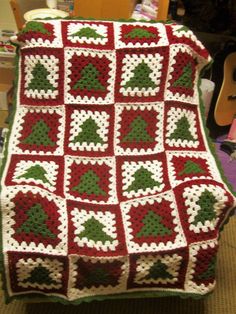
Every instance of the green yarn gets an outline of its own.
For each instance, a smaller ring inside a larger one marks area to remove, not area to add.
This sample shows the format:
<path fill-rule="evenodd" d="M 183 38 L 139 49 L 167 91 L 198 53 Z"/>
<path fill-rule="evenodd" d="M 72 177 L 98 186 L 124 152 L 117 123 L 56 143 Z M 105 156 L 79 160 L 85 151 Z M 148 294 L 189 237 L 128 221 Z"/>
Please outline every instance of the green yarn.
<path fill-rule="evenodd" d="M 160 185 L 160 183 L 152 178 L 153 175 L 154 174 L 142 166 L 133 174 L 134 180 L 126 190 L 127 192 L 133 191 L 137 192 L 140 189 L 144 190 L 148 188 L 153 188 L 157 186 L 158 188 Z"/>
<path fill-rule="evenodd" d="M 106 194 L 99 186 L 98 181 L 99 183 L 100 179 L 97 175 L 93 170 L 89 170 L 81 176 L 79 184 L 72 188 L 72 191 L 76 191 L 81 194 L 85 193 L 88 195 L 94 195 L 98 196 L 101 195 L 105 196 Z"/>
<path fill-rule="evenodd" d="M 32 71 L 32 75 L 33 77 L 29 84 L 27 88 L 28 90 L 32 89 L 33 90 L 38 90 L 40 93 L 42 90 L 46 92 L 50 91 L 54 91 L 56 89 L 50 82 L 47 77 L 50 73 L 39 61 L 35 66 Z"/>
<path fill-rule="evenodd" d="M 211 259 L 209 264 L 207 268 L 204 272 L 197 276 L 200 279 L 207 280 L 213 278 L 215 278 L 215 274 L 216 264 L 217 261 L 216 256 L 213 256 Z"/>
<path fill-rule="evenodd" d="M 100 74 L 100 73 L 95 66 L 91 63 L 90 63 L 84 67 L 81 72 L 81 77 L 76 83 L 73 87 L 74 90 L 78 89 L 83 90 L 85 89 L 90 91 L 105 91 L 105 87 L 101 84 L 98 78 L 98 77 Z"/>
<path fill-rule="evenodd" d="M 79 238 L 87 238 L 88 240 L 92 240 L 96 242 L 99 241 L 105 244 L 106 241 L 111 241 L 115 240 L 111 237 L 105 232 L 103 230 L 105 226 L 105 225 L 100 222 L 93 217 L 92 217 L 86 221 L 83 225 L 83 226 L 85 229 L 79 234 L 78 235 Z"/>
<path fill-rule="evenodd" d="M 40 146 L 40 145 L 47 146 L 55 146 L 56 144 L 56 143 L 52 141 L 48 135 L 50 129 L 46 123 L 42 119 L 38 121 L 32 126 L 32 131 L 22 142 L 22 143 L 31 145 L 35 145 Z"/>
<path fill-rule="evenodd" d="M 185 162 L 183 170 L 178 173 L 179 176 L 191 174 L 194 174 L 205 173 L 205 170 L 204 170 L 196 163 L 190 160 L 189 160 Z"/>
<path fill-rule="evenodd" d="M 125 84 L 124 88 L 126 88 L 126 89 L 130 87 L 133 89 L 136 88 L 140 89 L 144 88 L 146 89 L 151 88 L 155 88 L 156 86 L 155 81 L 154 83 L 150 77 L 150 74 L 153 72 L 149 67 L 143 60 L 141 63 L 137 65 L 133 71 L 133 75 L 127 83 Z"/>
<path fill-rule="evenodd" d="M 106 286 L 110 284 L 114 281 L 114 277 L 105 269 L 102 267 L 96 266 L 96 268 L 92 269 L 87 273 L 86 274 L 85 282 L 84 283 L 86 287 L 96 286 L 97 287 L 103 285 L 101 286 Z"/>
<path fill-rule="evenodd" d="M 196 204 L 200 206 L 200 209 L 197 214 L 194 220 L 193 224 L 196 225 L 200 222 L 203 224 L 207 221 L 211 221 L 216 218 L 217 218 L 216 212 L 214 208 L 214 206 L 217 202 L 217 200 L 213 194 L 213 193 L 209 191 L 206 189 L 201 195 L 196 203 Z"/>
<path fill-rule="evenodd" d="M 144 38 L 154 38 L 157 36 L 151 32 L 148 31 L 148 30 L 141 28 L 135 28 L 133 29 L 123 37 L 128 38 L 134 39 L 137 38 L 141 39 Z"/>
<path fill-rule="evenodd" d="M 188 32 L 189 30 L 189 28 L 188 27 L 183 25 L 183 26 L 176 30 L 174 31 L 179 32 Z"/>
<path fill-rule="evenodd" d="M 169 136 L 170 139 L 174 139 L 176 140 L 180 139 L 182 140 L 186 140 L 191 141 L 189 140 L 195 141 L 195 140 L 190 131 L 190 124 L 186 116 L 182 116 L 176 123 L 176 128 L 175 128 L 173 133 Z"/>
<path fill-rule="evenodd" d="M 173 83 L 173 86 L 176 87 L 192 88 L 193 87 L 192 76 L 192 68 L 191 63 L 188 63 L 182 70 L 182 72 L 178 79 Z"/>
<path fill-rule="evenodd" d="M 147 214 L 145 216 L 142 221 L 144 225 L 140 231 L 138 232 L 136 236 L 139 238 L 139 237 L 160 236 L 170 235 L 172 234 L 172 230 L 171 230 L 162 224 L 162 217 L 157 214 L 151 210 L 149 210 Z"/>
<path fill-rule="evenodd" d="M 28 22 L 20 33 L 21 34 L 27 33 L 30 32 L 38 32 L 42 34 L 51 35 L 51 33 L 45 28 L 44 23 L 33 21 L 29 21 L 31 22 Z"/>
<path fill-rule="evenodd" d="M 19 178 L 31 179 L 40 180 L 45 183 L 49 183 L 50 184 L 49 180 L 45 176 L 47 173 L 43 167 L 39 165 L 35 165 L 28 168 L 25 173 L 18 177 Z"/>
<path fill-rule="evenodd" d="M 162 279 L 172 279 L 174 278 L 173 275 L 168 272 L 168 268 L 166 264 L 161 262 L 159 259 L 157 262 L 156 262 L 150 267 L 149 274 L 148 273 L 145 277 L 145 279 L 155 279 L 153 280 Z"/>
<path fill-rule="evenodd" d="M 58 282 L 57 282 L 50 277 L 50 272 L 47 268 L 40 265 L 31 270 L 30 277 L 25 279 L 23 282 L 26 283 L 28 282 L 34 284 L 34 283 L 41 284 L 51 285 L 52 284 L 58 284 Z"/>
<path fill-rule="evenodd" d="M 146 129 L 148 124 L 147 123 L 139 114 L 131 123 L 128 127 L 132 130 L 126 135 L 125 135 L 121 141 L 122 142 L 153 142 L 154 140 L 148 133 Z"/>
<path fill-rule="evenodd" d="M 83 37 L 96 39 L 99 38 L 104 38 L 106 37 L 99 34 L 93 29 L 89 27 L 85 27 L 76 32 L 70 35 L 71 36 L 75 37 L 76 36 L 81 38 Z"/>
<path fill-rule="evenodd" d="M 73 143 L 81 143 L 85 142 L 89 144 L 92 143 L 96 143 L 94 144 L 100 143 L 104 143 L 104 142 L 97 132 L 97 131 L 99 128 L 95 121 L 94 121 L 91 117 L 84 121 L 84 123 L 79 127 L 82 129 L 77 136 L 73 139 Z"/>
<path fill-rule="evenodd" d="M 53 238 L 57 237 L 48 229 L 46 222 L 48 218 L 48 216 L 45 212 L 41 204 L 37 203 L 31 207 L 26 213 L 28 217 L 27 219 L 17 230 L 18 233 L 23 232 L 30 235 L 31 231 L 35 236 L 39 236 L 40 235 L 44 238 Z"/>

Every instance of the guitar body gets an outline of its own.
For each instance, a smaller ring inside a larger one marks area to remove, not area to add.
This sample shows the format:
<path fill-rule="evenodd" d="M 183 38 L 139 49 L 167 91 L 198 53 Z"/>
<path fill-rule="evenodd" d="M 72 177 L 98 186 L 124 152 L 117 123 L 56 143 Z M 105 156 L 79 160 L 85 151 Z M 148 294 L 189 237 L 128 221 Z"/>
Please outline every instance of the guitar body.
<path fill-rule="evenodd" d="M 215 120 L 218 125 L 223 126 L 231 124 L 236 113 L 236 51 L 228 55 L 225 60 L 224 65 L 223 81 L 216 104 L 214 114 Z"/>

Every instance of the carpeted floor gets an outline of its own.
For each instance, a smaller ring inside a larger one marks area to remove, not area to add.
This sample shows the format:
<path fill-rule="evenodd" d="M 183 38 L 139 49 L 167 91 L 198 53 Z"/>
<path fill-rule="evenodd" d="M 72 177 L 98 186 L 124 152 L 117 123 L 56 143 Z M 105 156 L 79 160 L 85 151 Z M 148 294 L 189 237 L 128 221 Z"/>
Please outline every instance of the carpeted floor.
<path fill-rule="evenodd" d="M 220 242 L 217 271 L 217 285 L 214 293 L 207 298 L 203 300 L 196 301 L 192 300 L 182 300 L 177 298 L 144 299 L 94 302 L 87 304 L 82 304 L 78 306 L 65 306 L 58 304 L 28 304 L 18 301 L 16 301 L 9 305 L 4 305 L 3 300 L 2 293 L 0 293 L 0 314 L 72 314 L 76 313 L 83 314 L 143 314 L 214 314 L 236 314 L 236 217 L 234 216 L 226 226 L 222 234 Z"/>

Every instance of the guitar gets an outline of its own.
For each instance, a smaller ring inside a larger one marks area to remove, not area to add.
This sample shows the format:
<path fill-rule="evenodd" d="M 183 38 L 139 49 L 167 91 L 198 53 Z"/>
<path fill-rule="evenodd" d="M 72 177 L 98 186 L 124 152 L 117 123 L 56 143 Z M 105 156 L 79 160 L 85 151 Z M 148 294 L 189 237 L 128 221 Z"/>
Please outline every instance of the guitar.
<path fill-rule="evenodd" d="M 224 62 L 224 66 L 223 81 L 217 100 L 215 108 L 214 113 L 215 120 L 218 125 L 223 126 L 229 125 L 231 124 L 236 113 L 236 52 L 231 52 L 226 58 Z"/>

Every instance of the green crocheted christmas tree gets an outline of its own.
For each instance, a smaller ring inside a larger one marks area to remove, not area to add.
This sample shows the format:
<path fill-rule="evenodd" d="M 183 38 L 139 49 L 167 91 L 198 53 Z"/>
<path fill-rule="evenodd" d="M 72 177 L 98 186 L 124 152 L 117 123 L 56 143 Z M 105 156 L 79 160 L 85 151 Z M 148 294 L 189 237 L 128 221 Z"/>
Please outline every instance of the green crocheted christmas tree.
<path fill-rule="evenodd" d="M 178 173 L 179 176 L 193 174 L 205 173 L 205 170 L 204 170 L 196 163 L 190 160 L 189 160 L 185 162 L 183 170 Z"/>
<path fill-rule="evenodd" d="M 48 134 L 50 132 L 50 128 L 48 126 L 45 122 L 45 121 L 41 119 L 42 120 L 37 121 L 32 127 L 32 131 L 22 142 L 22 143 L 31 145 L 35 145 L 40 146 L 40 145 L 47 146 L 55 146 L 56 144 L 56 143 L 52 141 Z"/>
<path fill-rule="evenodd" d="M 99 128 L 95 121 L 91 118 L 91 117 L 86 120 L 83 123 L 80 127 L 82 129 L 77 136 L 73 139 L 73 143 L 81 143 L 85 142 L 89 144 L 90 143 L 96 143 L 94 144 L 101 143 L 105 143 L 97 132 Z"/>
<path fill-rule="evenodd" d="M 185 68 L 183 68 L 180 76 L 179 77 L 173 84 L 174 87 L 180 87 L 191 88 L 193 87 L 192 76 L 192 67 L 191 63 L 188 63 L 188 64 L 183 67 Z"/>
<path fill-rule="evenodd" d="M 31 207 L 26 213 L 27 217 L 28 217 L 23 223 L 17 230 L 18 233 L 23 232 L 27 234 L 32 233 L 36 236 L 41 236 L 45 238 L 53 238 L 57 237 L 51 232 L 47 226 L 46 222 L 48 218 L 48 216 L 40 203 L 37 203 Z"/>
<path fill-rule="evenodd" d="M 124 86 L 126 89 L 130 87 L 133 89 L 136 88 L 140 89 L 144 88 L 146 89 L 151 88 L 155 88 L 156 86 L 155 82 L 150 78 L 150 74 L 153 72 L 149 67 L 143 60 L 141 63 L 137 65 L 133 71 L 133 75 L 130 79 Z"/>
<path fill-rule="evenodd" d="M 200 206 L 200 209 L 197 214 L 194 220 L 193 224 L 196 225 L 200 222 L 203 224 L 207 221 L 210 221 L 216 218 L 217 216 L 214 206 L 217 202 L 217 200 L 213 194 L 213 193 L 207 190 L 205 190 L 201 195 L 196 203 L 196 204 Z"/>
<path fill-rule="evenodd" d="M 44 65 L 39 62 L 35 65 L 35 66 L 32 71 L 32 75 L 33 77 L 29 84 L 27 88 L 29 91 L 29 89 L 48 92 L 49 91 L 53 91 L 56 89 L 49 80 L 47 76 L 51 73 L 44 67 Z"/>
<path fill-rule="evenodd" d="M 104 231 L 103 230 L 105 227 L 106 226 L 93 217 L 92 217 L 89 219 L 83 224 L 84 230 L 80 233 L 78 235 L 79 238 L 86 238 L 90 240 L 92 240 L 96 242 L 99 241 L 105 244 L 106 241 L 113 241 L 113 238 L 111 237 Z"/>
<path fill-rule="evenodd" d="M 176 128 L 175 128 L 173 133 L 169 136 L 170 139 L 174 139 L 176 140 L 180 139 L 182 140 L 186 140 L 191 141 L 189 140 L 196 141 L 191 133 L 190 128 L 190 124 L 186 116 L 182 116 L 176 123 Z"/>
<path fill-rule="evenodd" d="M 213 256 L 211 259 L 209 264 L 206 270 L 197 277 L 200 279 L 207 280 L 211 278 L 214 278 L 215 277 L 216 261 L 217 261 L 216 256 Z"/>
<path fill-rule="evenodd" d="M 74 33 L 71 34 L 70 36 L 76 37 L 75 36 L 82 38 L 83 37 L 96 39 L 99 38 L 105 38 L 105 36 L 103 36 L 98 33 L 93 28 L 87 27 L 83 27 L 85 28 L 82 28 L 78 31 Z"/>
<path fill-rule="evenodd" d="M 136 236 L 139 237 L 158 236 L 160 236 L 171 235 L 172 233 L 173 232 L 162 223 L 162 217 L 155 213 L 151 210 L 150 209 L 143 219 L 142 222 L 144 225 L 140 231 L 138 232 Z"/>
<path fill-rule="evenodd" d="M 33 21 L 31 21 L 26 24 L 26 25 L 20 33 L 25 34 L 23 33 L 34 32 L 38 32 L 42 34 L 51 35 L 51 34 L 45 26 L 44 23 Z"/>
<path fill-rule="evenodd" d="M 105 196 L 106 195 L 105 191 L 102 190 L 99 185 L 100 178 L 97 175 L 93 170 L 89 170 L 86 172 L 81 176 L 79 184 L 73 187 L 72 190 L 72 191 L 76 191 L 81 194 L 86 193 L 84 194 L 90 195 L 94 195 L 98 196 L 101 195 Z"/>
<path fill-rule="evenodd" d="M 126 135 L 125 135 L 121 141 L 122 142 L 153 142 L 154 140 L 154 138 L 149 135 L 146 129 L 148 125 L 146 121 L 139 115 L 131 122 L 131 123 L 128 128 L 132 130 Z"/>
<path fill-rule="evenodd" d="M 26 278 L 23 282 L 27 283 L 28 282 L 32 283 L 33 285 L 34 283 L 41 284 L 47 284 L 45 285 L 57 284 L 57 282 L 50 277 L 50 272 L 47 268 L 42 266 L 43 265 L 39 265 L 32 270 L 30 274 L 30 277 Z"/>
<path fill-rule="evenodd" d="M 157 36 L 151 32 L 150 32 L 147 30 L 142 28 L 138 28 L 138 27 L 133 29 L 123 37 L 128 38 L 134 39 L 137 38 L 141 39 L 144 38 L 154 38 Z"/>
<path fill-rule="evenodd" d="M 149 274 L 148 273 L 145 277 L 145 279 L 155 279 L 153 280 L 162 279 L 172 279 L 174 278 L 173 275 L 168 272 L 168 266 L 164 263 L 163 263 L 159 260 L 156 262 L 150 267 Z"/>
<path fill-rule="evenodd" d="M 144 190 L 148 188 L 160 187 L 160 183 L 152 178 L 153 175 L 154 174 L 142 166 L 133 174 L 134 180 L 126 190 L 127 192 L 134 191 L 136 192 L 137 191 L 140 189 Z"/>
<path fill-rule="evenodd" d="M 81 77 L 76 83 L 73 87 L 74 90 L 78 89 L 83 90 L 85 89 L 91 91 L 105 91 L 105 87 L 101 84 L 98 78 L 100 74 L 100 73 L 95 66 L 91 63 L 90 63 L 84 67 L 81 72 Z"/>
<path fill-rule="evenodd" d="M 32 179 L 39 180 L 40 180 L 44 183 L 50 183 L 46 176 L 47 173 L 43 167 L 39 165 L 36 165 L 32 166 L 27 169 L 26 169 L 25 173 L 19 176 L 18 178 Z"/>
<path fill-rule="evenodd" d="M 107 271 L 103 268 L 98 266 L 94 269 L 92 269 L 86 274 L 86 278 L 84 284 L 89 287 L 93 286 L 97 287 L 102 285 L 105 286 L 109 285 L 110 283 L 114 281 L 114 279 L 112 275 Z"/>

